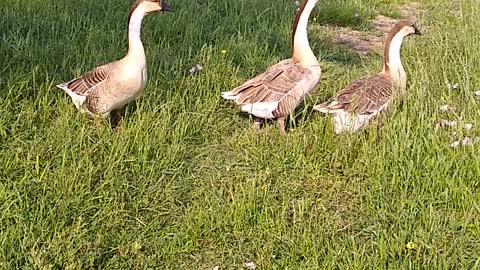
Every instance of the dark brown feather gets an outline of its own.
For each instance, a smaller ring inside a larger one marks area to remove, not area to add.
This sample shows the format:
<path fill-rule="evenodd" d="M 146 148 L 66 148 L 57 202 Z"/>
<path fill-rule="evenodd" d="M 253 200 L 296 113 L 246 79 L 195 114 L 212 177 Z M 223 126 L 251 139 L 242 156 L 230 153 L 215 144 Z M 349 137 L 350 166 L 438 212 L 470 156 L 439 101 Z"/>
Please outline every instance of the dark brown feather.
<path fill-rule="evenodd" d="M 380 109 L 392 98 L 393 92 L 393 86 L 391 81 L 386 74 L 380 74 L 375 76 L 359 79 L 353 82 L 348 86 L 342 90 L 336 95 L 335 106 L 329 107 L 328 108 L 333 110 L 340 109 L 362 115 L 370 114 Z"/>
<path fill-rule="evenodd" d="M 86 73 L 82 76 L 74 79 L 66 84 L 67 88 L 78 95 L 87 96 L 92 89 L 107 79 L 109 75 L 108 74 L 106 66 L 101 66 L 90 71 Z"/>
<path fill-rule="evenodd" d="M 277 117 L 285 116 L 294 110 L 303 97 L 299 95 L 296 91 L 298 84 L 305 76 L 307 70 L 297 64 L 293 63 L 291 59 L 287 60 L 284 60 L 268 69 L 267 71 L 236 88 L 231 91 L 232 95 L 236 95 L 240 97 L 235 101 L 239 105 L 250 104 L 260 102 L 279 102 L 278 108 L 272 113 Z"/>

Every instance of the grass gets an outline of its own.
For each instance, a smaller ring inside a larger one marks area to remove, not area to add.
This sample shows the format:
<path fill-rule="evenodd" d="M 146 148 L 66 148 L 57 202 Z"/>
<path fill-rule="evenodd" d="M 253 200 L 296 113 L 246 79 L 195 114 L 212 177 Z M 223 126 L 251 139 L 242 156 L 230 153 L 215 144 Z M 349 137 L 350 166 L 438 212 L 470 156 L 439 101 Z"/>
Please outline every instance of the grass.
<path fill-rule="evenodd" d="M 362 133 L 335 137 L 328 118 L 312 112 L 313 103 L 326 99 L 356 77 L 378 71 L 381 61 L 379 56 L 358 57 L 354 52 L 332 46 L 316 32 L 311 40 L 314 51 L 319 55 L 324 74 L 318 90 L 298 112 L 286 138 L 280 135 L 274 124 L 270 124 L 258 135 L 249 129 L 251 121 L 239 113 L 236 107 L 220 98 L 219 92 L 230 89 L 289 54 L 289 32 L 294 10 L 290 0 L 272 1 L 171 0 L 176 13 L 149 16 L 144 23 L 143 38 L 148 58 L 150 80 L 144 93 L 130 108 L 122 132 L 112 132 L 106 120 L 92 120 L 78 113 L 67 96 L 53 86 L 95 66 L 121 57 L 126 51 L 125 18 L 128 8 L 128 1 L 30 1 L 8 0 L 0 6 L 0 188 L 0 269 L 211 269 L 217 265 L 224 269 L 238 269 L 250 259 L 263 269 L 480 269 L 480 156 L 478 145 L 453 149 L 448 146 L 453 140 L 450 130 L 434 131 L 435 123 L 443 117 L 460 122 L 457 132 L 474 137 L 479 135 L 480 113 L 471 92 L 478 90 L 480 78 L 480 26 L 476 16 L 480 10 L 475 0 L 449 1 L 422 0 L 428 12 L 420 19 L 425 36 L 409 39 L 404 46 L 403 60 L 409 75 L 408 93 L 403 102 L 386 117 L 382 133 L 373 125 Z M 380 10 L 392 10 L 394 6 L 407 1 L 321 1 L 315 15 L 320 23 L 366 29 L 366 21 Z M 198 63 L 206 67 L 202 73 L 190 77 L 185 70 Z M 456 113 L 442 114 L 437 108 L 445 103 L 457 107 Z M 463 123 L 474 123 L 474 129 L 468 132 L 460 128 Z M 460 83 L 458 89 L 448 89 L 445 81 Z"/>

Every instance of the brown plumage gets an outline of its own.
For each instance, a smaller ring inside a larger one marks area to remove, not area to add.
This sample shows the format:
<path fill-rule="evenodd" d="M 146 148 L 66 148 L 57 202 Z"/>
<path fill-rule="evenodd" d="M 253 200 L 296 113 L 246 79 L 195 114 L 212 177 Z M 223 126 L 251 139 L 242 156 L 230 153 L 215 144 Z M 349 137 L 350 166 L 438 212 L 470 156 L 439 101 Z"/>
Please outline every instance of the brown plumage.
<path fill-rule="evenodd" d="M 329 110 L 344 110 L 351 113 L 362 114 L 371 114 L 380 109 L 389 101 L 393 94 L 393 86 L 389 77 L 385 74 L 379 74 L 374 76 L 364 78 L 353 81 L 353 82 L 337 94 L 334 103 L 327 102 L 325 108 Z"/>
<path fill-rule="evenodd" d="M 70 81 L 58 85 L 56 86 L 65 91 L 71 98 L 77 109 L 92 116 L 99 116 L 106 117 L 111 114 L 114 126 L 117 126 L 122 118 L 122 113 L 124 106 L 141 94 L 147 82 L 147 76 L 146 57 L 140 35 L 142 22 L 145 16 L 153 12 L 166 11 L 172 11 L 172 7 L 160 0 L 137 0 L 133 4 L 128 15 L 128 36 L 129 46 L 128 53 L 121 59 L 93 69 L 85 74 Z"/>
<path fill-rule="evenodd" d="M 79 95 L 86 96 L 90 94 L 90 92 L 100 85 L 102 83 L 108 79 L 109 75 L 107 66 L 102 66 L 94 69 L 86 73 L 82 76 L 74 79 L 68 82 L 63 84 L 63 86 L 68 88 L 74 93 Z"/>
<path fill-rule="evenodd" d="M 284 117 L 291 113 L 297 106 L 301 99 L 302 94 L 301 89 L 298 84 L 304 77 L 308 71 L 299 65 L 288 59 L 289 60 L 284 60 L 271 67 L 264 73 L 246 82 L 240 86 L 232 90 L 232 95 L 238 96 L 236 103 L 239 105 L 261 102 L 279 102 L 277 108 L 272 112 L 273 116 L 272 118 Z"/>
<path fill-rule="evenodd" d="M 248 81 L 228 92 L 222 92 L 223 98 L 235 101 L 236 104 L 241 106 L 242 111 L 252 114 L 255 118 L 254 128 L 259 128 L 261 119 L 277 119 L 281 133 L 285 133 L 284 121 L 287 116 L 292 113 L 295 109 L 304 99 L 307 94 L 314 90 L 320 80 L 321 70 L 317 59 L 310 47 L 307 34 L 308 17 L 319 0 L 305 0 L 295 18 L 293 26 L 292 43 L 292 58 L 281 61 L 268 69 L 263 73 Z"/>
<path fill-rule="evenodd" d="M 413 22 L 409 21 L 399 21 L 392 29 L 386 38 L 385 45 L 383 70 L 379 74 L 372 76 L 356 80 L 351 83 L 345 88 L 338 92 L 334 98 L 324 103 L 314 106 L 314 109 L 321 112 L 332 114 L 332 120 L 337 134 L 346 131 L 357 131 L 369 123 L 370 120 L 388 107 L 395 95 L 400 95 L 404 93 L 407 77 L 400 58 L 400 50 L 404 37 L 414 34 L 420 34 L 420 32 Z"/>

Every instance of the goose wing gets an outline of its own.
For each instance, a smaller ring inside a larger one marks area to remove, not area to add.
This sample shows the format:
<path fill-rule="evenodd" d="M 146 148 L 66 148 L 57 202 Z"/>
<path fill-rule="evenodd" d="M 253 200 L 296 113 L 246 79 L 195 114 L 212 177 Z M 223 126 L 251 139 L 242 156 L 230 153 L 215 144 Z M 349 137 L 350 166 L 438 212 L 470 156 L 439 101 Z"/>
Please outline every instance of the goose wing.
<path fill-rule="evenodd" d="M 382 74 L 356 80 L 338 93 L 334 99 L 325 103 L 315 106 L 315 109 L 319 111 L 328 113 L 340 110 L 351 112 L 361 115 L 367 115 L 380 111 L 388 103 L 392 96 L 393 88 L 391 80 L 385 74 Z"/>
<path fill-rule="evenodd" d="M 91 91 L 99 86 L 107 80 L 109 76 L 109 64 L 104 66 L 98 67 L 90 71 L 79 77 L 67 82 L 57 85 L 61 89 L 70 92 L 72 92 L 80 96 L 88 96 Z"/>
<path fill-rule="evenodd" d="M 243 105 L 242 108 L 260 106 L 260 104 L 265 104 L 273 114 L 274 117 L 283 116 L 295 108 L 302 96 L 298 96 L 301 91 L 297 91 L 299 84 L 305 77 L 307 70 L 296 64 L 290 59 L 279 62 L 267 70 L 263 73 L 239 86 L 229 92 L 222 93 L 222 96 L 226 99 L 234 100 L 239 105 Z"/>

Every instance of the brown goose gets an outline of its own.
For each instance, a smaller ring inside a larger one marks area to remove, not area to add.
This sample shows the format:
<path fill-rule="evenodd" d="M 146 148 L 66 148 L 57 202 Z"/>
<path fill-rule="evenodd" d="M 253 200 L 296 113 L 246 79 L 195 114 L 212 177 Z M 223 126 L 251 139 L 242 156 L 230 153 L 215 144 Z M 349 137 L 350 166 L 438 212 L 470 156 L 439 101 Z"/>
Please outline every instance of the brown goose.
<path fill-rule="evenodd" d="M 141 38 L 141 26 L 143 19 L 147 14 L 160 11 L 172 11 L 172 8 L 162 0 L 136 0 L 131 7 L 128 17 L 128 54 L 123 58 L 116 61 L 96 68 L 73 80 L 57 85 L 57 87 L 65 91 L 71 98 L 77 109 L 90 115 L 106 117 L 111 115 L 114 126 L 118 126 L 122 118 L 121 112 L 125 105 L 140 95 L 145 86 L 147 79 L 146 58 Z"/>
<path fill-rule="evenodd" d="M 352 132 L 356 132 L 368 124 L 371 119 L 386 109 L 393 99 L 395 95 L 403 95 L 406 88 L 407 77 L 401 61 L 400 55 L 401 47 L 404 37 L 415 34 L 422 35 L 413 22 L 409 21 L 399 21 L 392 29 L 386 38 L 383 69 L 379 74 L 372 76 L 356 80 L 342 90 L 330 101 L 314 106 L 314 109 L 323 113 L 328 113 L 333 115 L 332 121 L 337 134 L 347 131 Z"/>
<path fill-rule="evenodd" d="M 285 135 L 285 119 L 303 100 L 306 94 L 310 93 L 317 85 L 320 79 L 321 71 L 318 61 L 310 47 L 307 34 L 307 28 L 309 17 L 318 0 L 305 0 L 296 16 L 294 23 L 292 37 L 292 58 L 284 60 L 271 67 L 261 74 L 229 92 L 222 92 L 223 99 L 233 100 L 240 106 L 242 111 L 252 114 L 255 118 L 253 128 L 257 130 L 260 128 L 262 119 L 277 119 L 280 131 Z"/>

